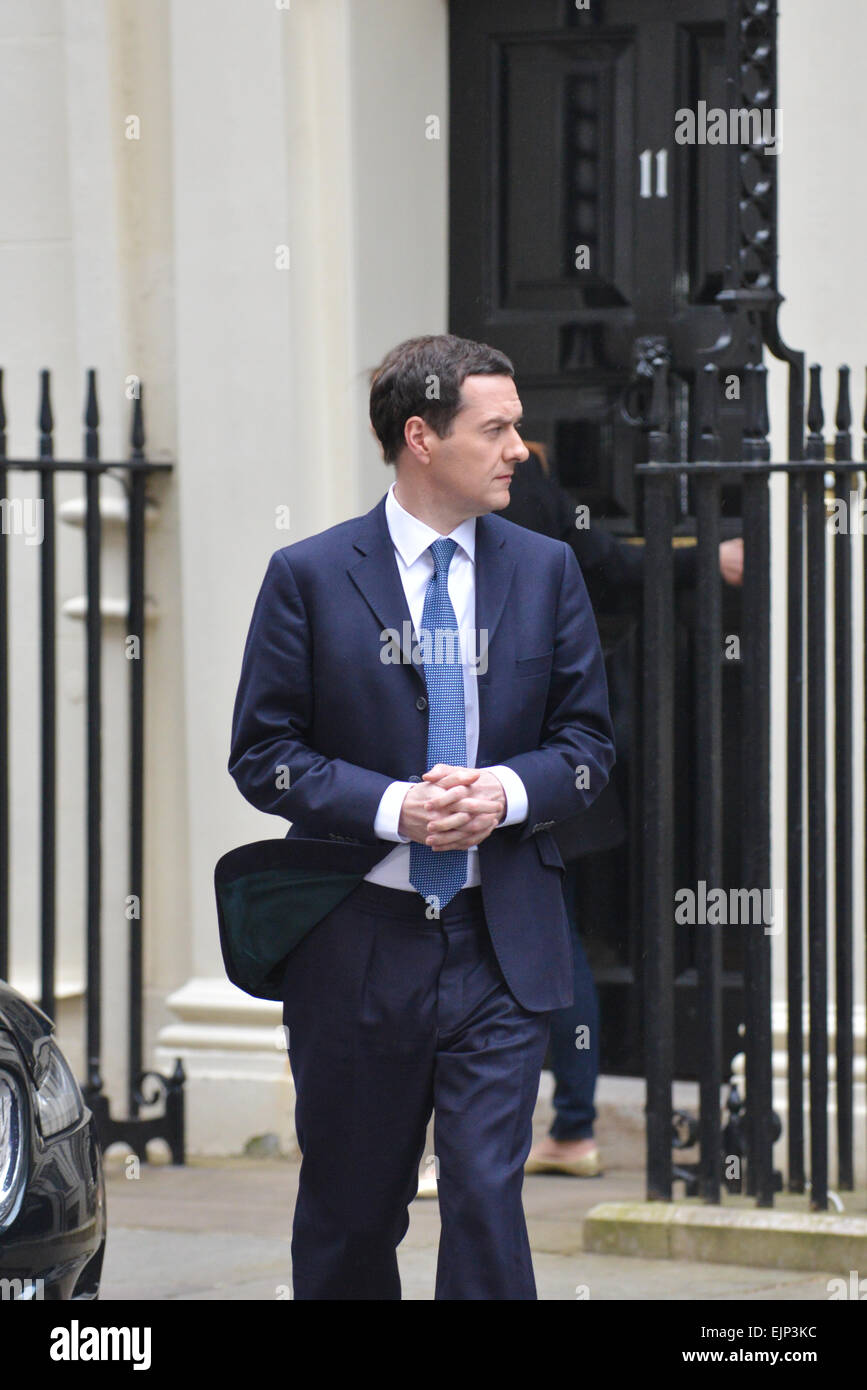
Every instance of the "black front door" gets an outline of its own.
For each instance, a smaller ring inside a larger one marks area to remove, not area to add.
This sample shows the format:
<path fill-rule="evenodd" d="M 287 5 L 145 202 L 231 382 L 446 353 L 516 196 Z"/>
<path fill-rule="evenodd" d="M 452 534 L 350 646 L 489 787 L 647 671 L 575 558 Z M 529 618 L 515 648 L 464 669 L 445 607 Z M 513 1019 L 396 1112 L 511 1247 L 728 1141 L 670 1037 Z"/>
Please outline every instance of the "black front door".
<path fill-rule="evenodd" d="M 762 313 L 773 300 L 773 160 L 755 151 L 734 152 L 724 144 L 677 142 L 685 110 L 729 108 L 734 89 L 727 78 L 747 42 L 755 48 L 753 100 L 763 103 L 761 35 L 743 27 L 747 0 L 591 0 L 588 9 L 567 0 L 452 0 L 450 8 L 450 330 L 501 347 L 515 362 L 527 437 L 545 443 L 561 483 L 592 520 L 633 541 L 641 539 L 635 467 L 644 457 L 642 361 L 661 345 L 671 363 L 674 457 L 693 458 L 695 376 L 709 360 L 719 366 L 724 387 L 720 417 L 723 457 L 738 457 L 743 427 L 739 370 L 761 359 Z M 579 915 L 602 999 L 602 1069 L 630 1074 L 644 1070 L 640 1018 L 641 932 L 629 843 L 581 863 L 582 887 Z M 690 883 L 691 604 L 685 595 L 678 644 L 679 883 Z M 619 730 L 619 792 L 629 811 L 633 681 L 632 637 L 622 631 L 609 670 Z M 691 943 L 684 937 L 679 962 L 678 1073 L 692 1075 L 694 994 Z M 739 1050 L 736 1029 L 740 1008 L 739 948 L 727 959 L 725 1052 Z M 683 531 L 690 530 L 690 494 L 685 480 L 678 500 Z M 731 674 L 731 728 L 736 726 L 737 674 Z M 737 830 L 731 827 L 728 861 L 738 864 Z M 738 621 L 729 610 L 727 631 Z"/>

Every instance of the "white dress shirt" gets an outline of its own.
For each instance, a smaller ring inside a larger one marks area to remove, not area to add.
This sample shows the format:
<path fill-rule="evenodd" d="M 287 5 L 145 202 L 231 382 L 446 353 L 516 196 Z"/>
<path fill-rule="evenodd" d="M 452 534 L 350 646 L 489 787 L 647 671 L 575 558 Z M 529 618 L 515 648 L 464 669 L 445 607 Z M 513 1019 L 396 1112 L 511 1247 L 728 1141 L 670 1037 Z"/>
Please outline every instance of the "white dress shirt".
<path fill-rule="evenodd" d="M 480 654 L 479 637 L 475 632 L 475 518 L 466 519 L 449 535 L 457 544 L 448 572 L 448 590 L 458 626 L 464 693 L 467 767 L 476 767 L 479 731 L 479 709 L 477 679 L 470 662 Z M 425 595 L 435 567 L 429 547 L 441 534 L 408 512 L 396 501 L 393 482 L 385 499 L 386 519 L 416 639 L 421 627 Z M 417 891 L 410 882 L 410 840 L 398 833 L 400 812 L 405 796 L 416 783 L 395 781 L 389 786 L 381 798 L 373 828 L 378 839 L 397 841 L 396 848 L 384 857 L 365 877 L 369 881 L 401 890 Z M 499 778 L 506 796 L 506 812 L 500 826 L 517 824 L 527 818 L 528 798 L 522 780 L 512 769 L 498 765 L 486 769 Z M 467 875 L 463 888 L 480 885 L 478 850 L 475 846 L 467 850 Z"/>

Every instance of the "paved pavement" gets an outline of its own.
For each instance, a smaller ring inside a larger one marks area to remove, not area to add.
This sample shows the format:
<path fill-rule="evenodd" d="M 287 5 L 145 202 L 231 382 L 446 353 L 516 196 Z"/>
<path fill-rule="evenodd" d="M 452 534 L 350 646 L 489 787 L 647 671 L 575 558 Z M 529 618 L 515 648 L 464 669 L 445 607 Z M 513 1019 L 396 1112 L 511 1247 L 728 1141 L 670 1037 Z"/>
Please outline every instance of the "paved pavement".
<path fill-rule="evenodd" d="M 116 1151 L 105 1158 L 109 1231 L 101 1297 L 124 1300 L 271 1300 L 291 1297 L 290 1234 L 299 1163 L 283 1158 L 192 1159 L 183 1169 L 157 1163 L 142 1165 L 138 1178 L 127 1177 L 123 1154 Z M 598 1202 L 642 1199 L 645 1179 L 629 1148 L 621 1159 L 612 1140 L 606 1174 L 593 1180 L 554 1175 L 533 1175 L 525 1178 L 524 1197 L 540 1300 L 636 1300 L 649 1299 L 742 1301 L 828 1300 L 828 1272 L 787 1271 L 594 1254 L 582 1251 L 581 1228 L 584 1214 Z M 404 1299 L 432 1300 L 440 1219 L 435 1199 L 413 1202 L 409 1231 L 398 1252 Z M 536 1116 L 537 1133 L 546 1128 L 547 1106 L 541 1101 Z"/>
<path fill-rule="evenodd" d="M 195 1159 L 185 1168 L 145 1165 L 136 1181 L 116 1169 L 107 1176 L 109 1232 L 101 1297 L 134 1300 L 270 1300 L 290 1297 L 290 1227 L 299 1165 L 286 1159 Z M 536 1174 L 525 1180 L 525 1202 L 540 1300 L 617 1299 L 734 1300 L 828 1300 L 827 1281 L 832 1275 L 589 1254 L 581 1250 L 581 1216 L 597 1201 L 641 1197 L 643 1175 L 616 1171 L 592 1181 Z M 405 1300 L 432 1300 L 440 1219 L 436 1201 L 415 1201 L 408 1233 L 398 1253 Z"/>

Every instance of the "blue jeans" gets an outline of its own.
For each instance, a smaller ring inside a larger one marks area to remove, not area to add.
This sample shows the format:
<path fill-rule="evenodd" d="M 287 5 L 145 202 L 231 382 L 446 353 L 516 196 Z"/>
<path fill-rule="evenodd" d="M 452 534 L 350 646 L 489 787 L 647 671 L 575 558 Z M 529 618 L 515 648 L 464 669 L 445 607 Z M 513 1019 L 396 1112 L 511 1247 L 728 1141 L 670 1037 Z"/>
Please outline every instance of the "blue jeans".
<path fill-rule="evenodd" d="M 551 1016 L 549 1055 L 555 1080 L 553 1102 L 555 1116 L 549 1134 L 557 1140 L 578 1140 L 592 1138 L 595 1117 L 594 1096 L 599 1066 L 599 1006 L 593 978 L 573 915 L 578 866 L 573 863 L 566 866 L 564 892 L 574 951 L 574 1002 L 570 1007 L 554 1011 Z"/>

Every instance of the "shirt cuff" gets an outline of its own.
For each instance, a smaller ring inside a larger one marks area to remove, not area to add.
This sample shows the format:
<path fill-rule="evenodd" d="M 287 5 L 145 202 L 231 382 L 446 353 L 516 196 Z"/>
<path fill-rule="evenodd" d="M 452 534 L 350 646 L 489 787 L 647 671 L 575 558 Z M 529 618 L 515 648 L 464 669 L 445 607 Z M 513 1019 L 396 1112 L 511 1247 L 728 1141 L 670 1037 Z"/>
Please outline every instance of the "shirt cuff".
<path fill-rule="evenodd" d="M 398 830 L 401 808 L 405 797 L 414 784 L 410 782 L 396 782 L 391 783 L 382 795 L 374 822 L 374 833 L 377 838 L 398 843 L 410 843 L 409 837 L 402 836 Z"/>
<path fill-rule="evenodd" d="M 508 766 L 498 765 L 484 769 L 496 776 L 503 786 L 506 798 L 506 812 L 498 827 L 520 823 L 526 819 L 528 814 L 528 796 L 521 778 Z"/>

